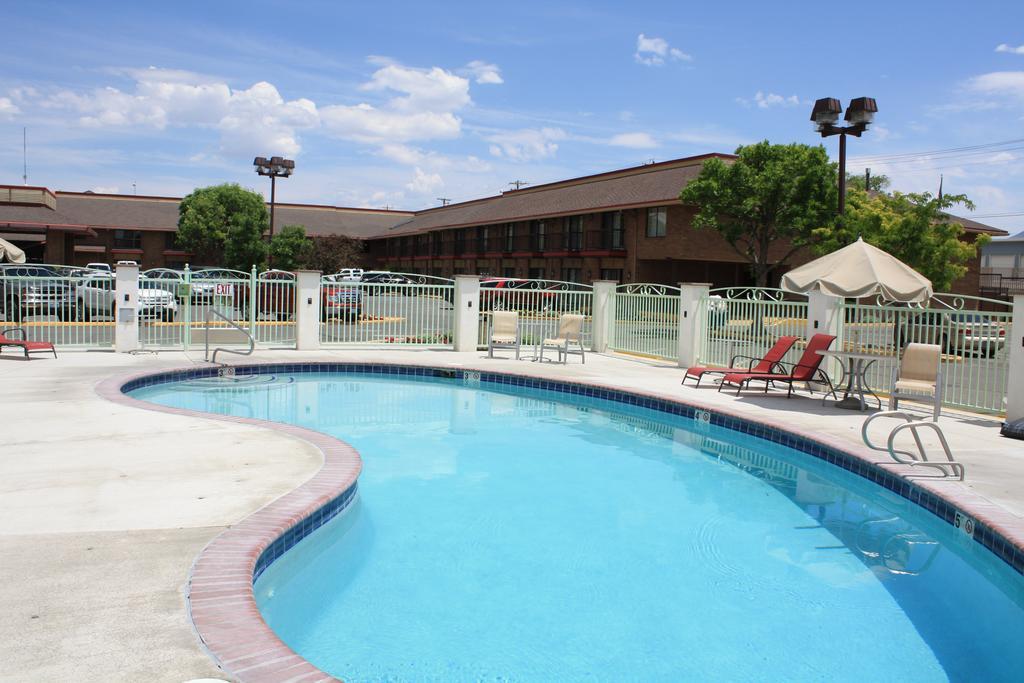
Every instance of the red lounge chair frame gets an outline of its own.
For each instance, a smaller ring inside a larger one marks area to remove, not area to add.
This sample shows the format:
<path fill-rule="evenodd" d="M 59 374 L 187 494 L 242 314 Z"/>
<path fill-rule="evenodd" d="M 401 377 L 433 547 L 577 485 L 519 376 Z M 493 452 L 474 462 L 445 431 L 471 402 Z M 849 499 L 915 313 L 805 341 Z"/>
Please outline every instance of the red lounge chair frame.
<path fill-rule="evenodd" d="M 825 384 L 830 388 L 826 395 L 835 395 L 835 389 L 828 375 L 819 368 L 824 357 L 817 352 L 829 348 L 836 337 L 831 335 L 816 334 L 809 341 L 798 363 L 790 366 L 791 369 L 783 374 L 769 373 L 732 373 L 725 375 L 719 387 L 719 391 L 728 384 L 737 387 L 737 397 L 745 385 L 753 381 L 765 381 L 764 393 L 767 393 L 768 387 L 776 382 L 783 382 L 788 384 L 787 398 L 791 398 L 794 382 L 806 382 L 810 391 L 810 382 L 817 381 Z M 776 364 L 784 368 L 789 364 L 780 362 Z"/>
<path fill-rule="evenodd" d="M 21 333 L 24 338 L 25 330 L 19 327 L 0 330 L 0 353 L 4 346 L 10 346 L 22 349 L 27 360 L 31 352 L 52 352 L 56 359 L 57 356 L 53 342 L 39 341 L 28 341 L 24 339 L 19 340 L 7 337 L 7 333 L 16 331 Z"/>
<path fill-rule="evenodd" d="M 782 336 L 777 339 L 775 343 L 765 354 L 763 358 L 758 358 L 739 354 L 732 357 L 727 368 L 711 367 L 692 367 L 687 369 L 681 384 L 685 384 L 686 378 L 696 378 L 695 386 L 699 387 L 700 382 L 705 374 L 718 374 L 725 375 L 733 373 L 739 369 L 735 367 L 737 359 L 748 360 L 746 372 L 750 373 L 765 374 L 772 373 L 797 340 L 797 336 Z"/>

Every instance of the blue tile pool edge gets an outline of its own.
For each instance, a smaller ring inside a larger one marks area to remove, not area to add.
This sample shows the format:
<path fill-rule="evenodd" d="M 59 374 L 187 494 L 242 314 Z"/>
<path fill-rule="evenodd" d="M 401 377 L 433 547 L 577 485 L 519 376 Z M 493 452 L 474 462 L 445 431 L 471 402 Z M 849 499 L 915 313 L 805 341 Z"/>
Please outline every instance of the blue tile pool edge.
<path fill-rule="evenodd" d="M 272 374 L 353 373 L 450 379 L 545 390 L 572 395 L 596 398 L 689 418 L 703 417 L 711 424 L 792 448 L 844 469 L 883 487 L 933 514 L 948 524 L 954 525 L 959 507 L 941 496 L 887 470 L 834 446 L 766 424 L 687 403 L 681 400 L 655 397 L 583 383 L 484 370 L 360 362 L 300 363 L 273 363 L 230 366 L 236 376 Z M 354 499 L 357 491 L 357 482 L 299 521 L 269 544 L 257 558 L 252 578 L 253 584 L 269 566 L 297 543 L 345 510 Z M 973 538 L 1019 574 L 1024 576 L 1024 549 L 979 518 L 975 523 Z M 221 368 L 207 367 L 162 371 L 130 379 L 120 386 L 120 391 L 126 395 L 139 388 L 187 380 L 219 377 Z"/>

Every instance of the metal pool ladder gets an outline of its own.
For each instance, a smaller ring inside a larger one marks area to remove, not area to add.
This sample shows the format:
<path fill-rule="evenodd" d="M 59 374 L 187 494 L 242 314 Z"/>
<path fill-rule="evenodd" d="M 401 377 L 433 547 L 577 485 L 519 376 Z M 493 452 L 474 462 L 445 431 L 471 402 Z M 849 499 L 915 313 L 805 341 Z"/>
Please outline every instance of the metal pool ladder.
<path fill-rule="evenodd" d="M 216 357 L 218 352 L 224 352 L 239 355 L 248 356 L 253 353 L 255 346 L 255 341 L 251 334 L 232 320 L 212 307 L 206 309 L 205 316 L 206 329 L 205 340 L 205 348 L 204 359 L 208 362 L 217 364 Z M 212 316 L 216 316 L 244 335 L 248 341 L 249 347 L 245 351 L 222 347 L 215 347 L 211 358 L 209 335 Z M 221 366 L 226 366 L 226 363 L 220 363 Z"/>
<path fill-rule="evenodd" d="M 901 410 L 879 411 L 866 419 L 862 426 L 862 439 L 870 449 L 887 453 L 896 462 L 914 467 L 926 467 L 938 469 L 940 473 L 937 478 L 955 477 L 962 481 L 964 477 L 964 465 L 955 461 L 943 432 L 937 423 L 932 421 L 917 420 Z M 890 418 L 903 419 L 907 422 L 898 425 L 890 431 L 885 448 L 871 442 L 868 432 L 870 423 L 877 418 Z M 928 455 L 918 431 L 922 428 L 932 429 L 937 436 L 947 462 L 933 462 L 928 460 Z M 912 433 L 917 449 L 917 454 L 895 448 L 895 439 L 902 432 L 908 430 Z"/>

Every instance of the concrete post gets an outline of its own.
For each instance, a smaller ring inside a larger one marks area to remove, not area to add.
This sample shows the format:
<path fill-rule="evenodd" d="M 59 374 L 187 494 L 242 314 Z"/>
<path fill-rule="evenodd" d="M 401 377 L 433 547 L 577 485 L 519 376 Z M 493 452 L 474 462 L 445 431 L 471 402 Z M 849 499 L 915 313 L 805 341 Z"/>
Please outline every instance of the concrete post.
<path fill-rule="evenodd" d="M 617 282 L 612 280 L 598 280 L 593 282 L 592 325 L 592 346 L 591 351 L 597 353 L 603 353 L 607 351 L 611 338 L 614 321 L 614 299 Z"/>
<path fill-rule="evenodd" d="M 453 300 L 454 310 L 454 338 L 453 351 L 476 351 L 478 342 L 480 279 L 478 275 L 455 275 L 454 294 Z"/>
<path fill-rule="evenodd" d="M 294 306 L 296 329 L 296 350 L 320 350 L 320 343 L 321 308 L 322 304 L 320 289 L 321 281 L 321 271 L 305 270 L 295 271 L 295 302 Z"/>
<path fill-rule="evenodd" d="M 810 291 L 808 295 L 808 314 L 806 336 L 807 341 L 815 334 L 823 334 L 834 335 L 837 339 L 830 348 L 834 350 L 843 350 L 843 298 L 824 294 L 819 291 Z M 828 357 L 821 366 L 835 382 L 839 376 L 840 372 L 839 361 Z"/>
<path fill-rule="evenodd" d="M 1008 384 L 1007 394 L 1006 417 L 1007 422 L 1024 418 L 1024 381 L 1020 381 L 1024 376 L 1024 295 L 1014 295 L 1013 300 L 1011 329 L 1005 341 L 1007 347 L 1009 366 L 1008 376 L 1012 379 Z"/>
<path fill-rule="evenodd" d="M 677 347 L 678 365 L 685 368 L 697 365 L 701 354 L 701 346 L 703 338 L 703 326 L 706 322 L 701 310 L 701 300 L 709 296 L 710 283 L 680 283 L 680 300 L 679 305 Z"/>
<path fill-rule="evenodd" d="M 139 267 L 135 264 L 126 264 L 118 263 L 116 267 L 114 300 L 115 314 L 115 348 L 116 352 L 124 353 L 137 351 L 139 347 L 138 291 L 139 279 Z"/>

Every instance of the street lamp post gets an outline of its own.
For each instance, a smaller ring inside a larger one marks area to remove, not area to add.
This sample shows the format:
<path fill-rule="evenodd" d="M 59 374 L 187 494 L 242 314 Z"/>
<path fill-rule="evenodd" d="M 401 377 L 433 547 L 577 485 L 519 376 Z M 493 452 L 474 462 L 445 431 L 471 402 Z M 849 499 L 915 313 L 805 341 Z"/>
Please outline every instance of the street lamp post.
<path fill-rule="evenodd" d="M 258 174 L 262 176 L 269 176 L 271 180 L 271 202 L 269 239 L 273 239 L 275 222 L 276 177 L 289 177 L 293 172 L 295 165 L 293 160 L 285 159 L 279 156 L 276 156 L 269 159 L 262 157 L 256 157 L 254 160 L 254 165 Z"/>
<path fill-rule="evenodd" d="M 845 211 L 846 173 L 846 134 L 860 137 L 872 121 L 878 109 L 874 98 L 862 97 L 852 99 L 843 119 L 851 125 L 843 126 L 835 125 L 842 110 L 839 100 L 834 98 L 823 98 L 816 100 L 812 111 L 811 120 L 823 138 L 835 135 L 840 135 L 839 154 L 839 185 L 838 214 L 843 215 Z"/>

